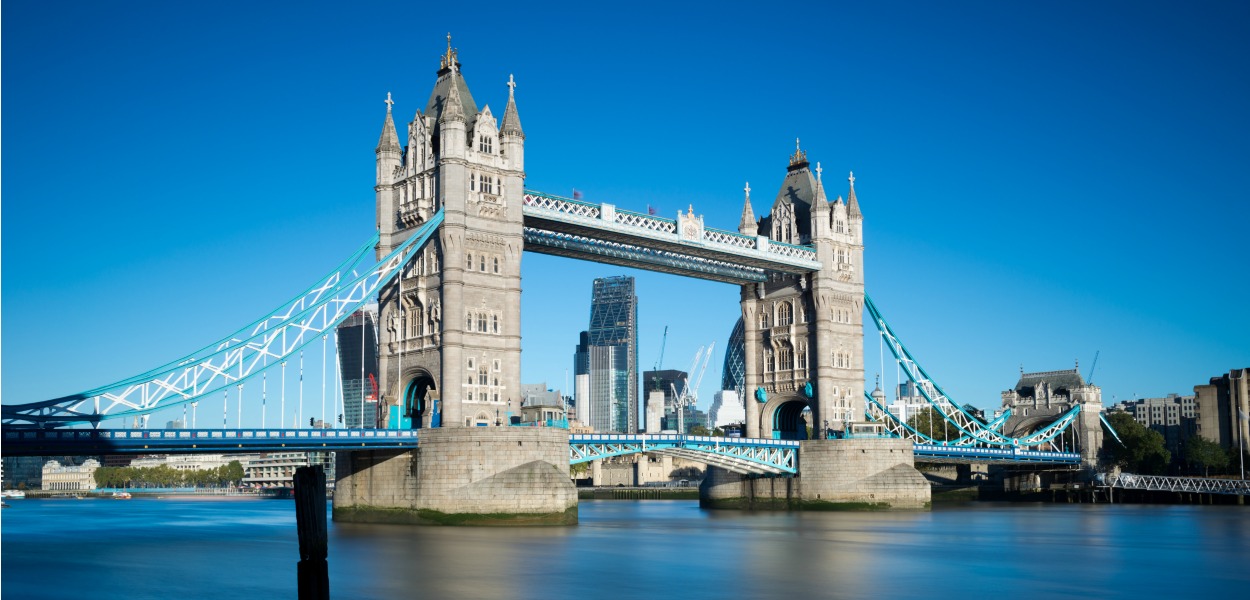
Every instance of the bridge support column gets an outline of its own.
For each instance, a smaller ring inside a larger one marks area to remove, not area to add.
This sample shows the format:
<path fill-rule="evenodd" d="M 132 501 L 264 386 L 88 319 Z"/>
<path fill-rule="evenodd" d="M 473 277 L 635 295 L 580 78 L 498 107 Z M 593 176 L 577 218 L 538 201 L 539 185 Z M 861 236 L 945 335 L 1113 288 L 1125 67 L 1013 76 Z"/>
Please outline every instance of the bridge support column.
<path fill-rule="evenodd" d="M 560 525 L 577 523 L 577 492 L 570 479 L 568 469 L 568 435 L 565 430 L 553 428 L 488 427 L 476 428 L 463 427 L 423 430 L 417 451 L 367 451 L 338 453 L 336 469 L 337 478 L 333 513 L 335 521 L 352 522 L 469 525 Z"/>
<path fill-rule="evenodd" d="M 912 443 L 905 440 L 883 438 L 812 440 L 800 442 L 798 475 L 791 478 L 765 478 L 744 476 L 711 466 L 700 489 L 700 505 L 706 508 L 737 508 L 795 510 L 912 509 L 927 508 L 930 501 L 930 484 L 914 467 Z"/>

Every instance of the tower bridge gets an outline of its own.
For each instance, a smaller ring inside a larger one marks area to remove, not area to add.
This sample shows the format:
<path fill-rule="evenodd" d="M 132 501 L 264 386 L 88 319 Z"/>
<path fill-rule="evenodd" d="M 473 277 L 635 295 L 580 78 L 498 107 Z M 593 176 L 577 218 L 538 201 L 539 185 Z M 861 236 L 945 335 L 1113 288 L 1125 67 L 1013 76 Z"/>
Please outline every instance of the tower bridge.
<path fill-rule="evenodd" d="M 1078 456 L 1053 445 L 1057 434 L 1076 424 L 1087 463 L 1101 432 L 1072 413 L 1041 433 L 1004 433 L 1001 420 L 988 424 L 959 409 L 912 357 L 864 291 L 863 215 L 850 174 L 845 197 L 828 198 L 819 162 L 814 169 L 797 141 L 778 191 L 764 217 L 755 217 L 749 185 L 744 188 L 742 217 L 735 232 L 707 226 L 692 206 L 672 219 L 525 190 L 525 139 L 511 75 L 501 122 L 486 105 L 478 109 L 449 40 L 424 110 L 416 110 L 400 138 L 389 93 L 375 156 L 377 235 L 302 294 L 243 329 L 157 369 L 65 398 L 3 407 L 5 452 L 53 438 L 66 443 L 100 441 L 99 433 L 78 434 L 114 418 L 137 417 L 237 391 L 242 411 L 242 385 L 287 362 L 326 334 L 366 301 L 378 302 L 379 388 L 386 430 L 414 432 L 404 436 L 319 434 L 312 443 L 293 435 L 290 443 L 341 444 L 336 518 L 370 520 L 427 512 L 535 514 L 563 523 L 576 518 L 576 496 L 567 476 L 568 463 L 639 451 L 697 458 L 711 465 L 703 496 L 708 505 L 735 506 L 745 498 L 771 498 L 784 504 L 874 501 L 896 506 L 924 506 L 929 487 L 912 465 L 917 460 L 1076 463 Z M 740 439 L 640 436 L 634 413 L 621 437 L 582 438 L 557 429 L 501 427 L 500 414 L 521 387 L 521 263 L 525 250 L 716 281 L 736 286 L 742 317 L 746 430 Z M 870 318 L 900 365 L 940 416 L 961 433 L 957 440 L 937 442 L 899 422 L 864 387 L 864 318 Z M 262 428 L 246 434 L 155 438 L 176 451 L 195 451 L 197 443 L 259 447 L 284 441 L 285 433 Z M 132 448 L 145 437 L 109 437 L 112 448 Z M 364 267 L 368 247 L 375 249 L 376 266 Z M 809 424 L 823 439 L 806 440 Z M 780 487 L 760 475 L 786 478 Z"/>

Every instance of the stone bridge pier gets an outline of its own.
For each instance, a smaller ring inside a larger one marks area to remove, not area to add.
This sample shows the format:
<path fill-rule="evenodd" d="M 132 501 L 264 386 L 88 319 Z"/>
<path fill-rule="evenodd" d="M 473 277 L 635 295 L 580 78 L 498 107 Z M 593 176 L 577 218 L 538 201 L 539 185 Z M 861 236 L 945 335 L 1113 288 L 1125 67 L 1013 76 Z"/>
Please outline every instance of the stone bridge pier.
<path fill-rule="evenodd" d="M 880 509 L 924 509 L 930 504 L 930 484 L 914 467 L 913 446 L 909 440 L 884 438 L 853 438 L 832 440 L 809 440 L 800 442 L 798 462 L 799 474 L 793 477 L 777 478 L 750 477 L 710 466 L 700 489 L 700 506 L 707 508 L 809 510 Z"/>
<path fill-rule="evenodd" d="M 577 492 L 569 477 L 568 431 L 555 428 L 504 427 L 460 428 L 422 430 L 417 451 L 372 451 L 338 452 L 336 464 L 337 476 L 333 513 L 334 520 L 346 522 L 476 525 L 560 525 L 577 523 Z"/>

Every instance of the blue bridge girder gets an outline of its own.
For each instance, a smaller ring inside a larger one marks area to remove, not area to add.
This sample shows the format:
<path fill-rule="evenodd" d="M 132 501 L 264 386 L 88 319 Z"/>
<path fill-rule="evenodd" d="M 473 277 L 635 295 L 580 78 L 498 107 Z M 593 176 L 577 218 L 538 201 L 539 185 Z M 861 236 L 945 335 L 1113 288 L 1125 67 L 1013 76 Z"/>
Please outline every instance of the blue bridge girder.
<path fill-rule="evenodd" d="M 814 248 L 772 241 L 762 236 L 748 236 L 737 232 L 704 227 L 700 217 L 684 215 L 678 220 L 619 209 L 610 204 L 594 204 L 533 191 L 525 191 L 523 208 L 526 250 L 735 284 L 744 284 L 765 281 L 770 273 L 804 274 L 821 270 Z"/>
<path fill-rule="evenodd" d="M 417 430 L 343 429 L 20 429 L 8 428 L 3 431 L 3 455 L 8 456 L 40 456 L 122 454 L 253 453 L 257 452 L 302 451 L 322 452 L 358 450 L 415 449 L 418 443 Z"/>
<path fill-rule="evenodd" d="M 799 445 L 798 441 L 745 438 L 734 438 L 667 434 L 570 434 L 570 464 L 576 464 L 604 458 L 641 453 L 663 454 L 704 463 L 742 474 L 767 475 L 792 475 L 798 472 L 797 456 Z"/>

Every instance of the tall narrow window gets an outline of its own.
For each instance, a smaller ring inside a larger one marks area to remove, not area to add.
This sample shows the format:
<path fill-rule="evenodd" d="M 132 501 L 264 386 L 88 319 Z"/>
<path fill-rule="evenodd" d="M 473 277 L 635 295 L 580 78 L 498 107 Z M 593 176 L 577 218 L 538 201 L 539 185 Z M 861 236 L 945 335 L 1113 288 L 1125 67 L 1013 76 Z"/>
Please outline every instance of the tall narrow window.
<path fill-rule="evenodd" d="M 486 272 L 486 258 L 484 255 L 480 257 L 480 271 L 482 272 Z"/>
<path fill-rule="evenodd" d="M 473 327 L 473 313 L 468 313 L 466 317 L 466 331 L 472 331 Z"/>
<path fill-rule="evenodd" d="M 466 269 L 471 270 L 473 269 L 473 258 L 471 253 L 466 255 Z"/>
<path fill-rule="evenodd" d="M 497 315 L 492 315 L 491 318 L 492 329 L 492 333 L 499 334 L 499 320 Z"/>
<path fill-rule="evenodd" d="M 760 318 L 760 329 L 766 329 L 770 327 L 770 322 L 769 315 L 767 309 L 761 311 Z"/>
<path fill-rule="evenodd" d="M 792 315 L 792 308 L 789 302 L 781 302 L 778 307 L 778 311 L 777 326 L 787 326 L 791 324 L 793 320 Z"/>
<path fill-rule="evenodd" d="M 478 385 L 488 385 L 488 372 L 487 368 L 484 363 L 479 370 L 478 377 Z"/>
<path fill-rule="evenodd" d="M 478 331 L 484 333 L 487 331 L 486 318 L 485 312 L 478 315 Z"/>
<path fill-rule="evenodd" d="M 770 350 L 765 350 L 765 372 L 772 372 L 776 370 L 775 359 L 773 352 Z"/>
<path fill-rule="evenodd" d="M 477 174 L 471 171 L 470 178 L 470 190 L 475 192 L 476 188 Z"/>
<path fill-rule="evenodd" d="M 494 257 L 493 260 L 493 269 L 494 273 L 498 274 L 500 271 L 499 266 L 500 268 L 500 262 L 498 257 Z"/>

